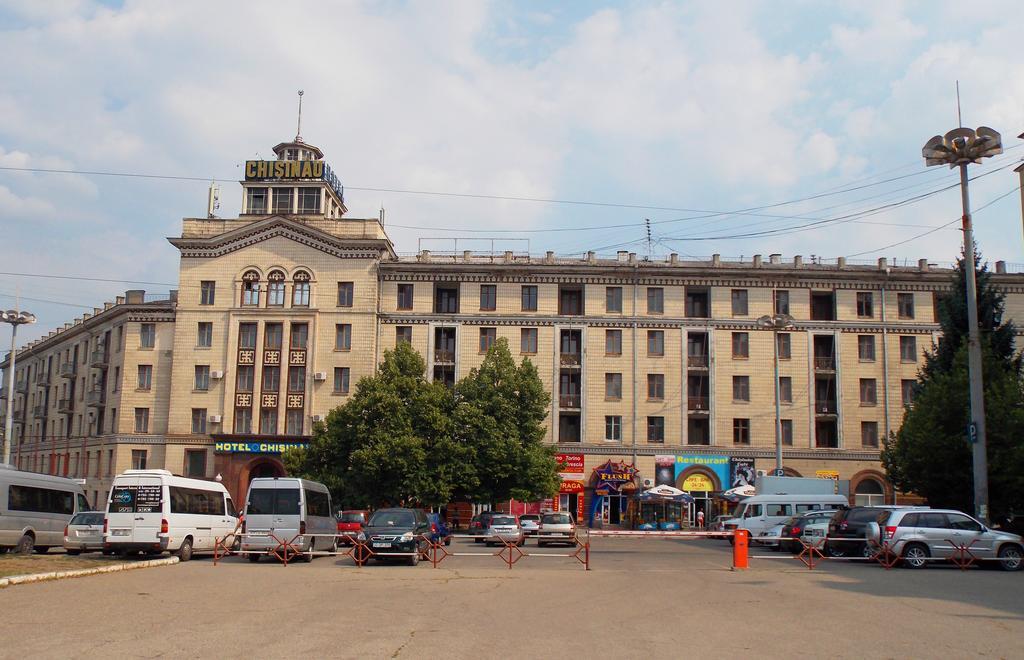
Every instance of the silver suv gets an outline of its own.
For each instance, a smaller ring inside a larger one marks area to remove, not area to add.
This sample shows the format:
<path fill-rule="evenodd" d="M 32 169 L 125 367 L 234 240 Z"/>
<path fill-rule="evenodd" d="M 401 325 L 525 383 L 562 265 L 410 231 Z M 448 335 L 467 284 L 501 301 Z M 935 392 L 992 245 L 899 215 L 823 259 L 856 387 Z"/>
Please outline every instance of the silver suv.
<path fill-rule="evenodd" d="M 957 551 L 956 546 L 969 546 L 969 552 L 984 563 L 999 559 L 998 564 L 1003 570 L 1018 571 L 1023 567 L 1024 547 L 1021 536 L 988 528 L 973 518 L 959 511 L 935 509 L 897 509 L 881 514 L 877 523 L 881 540 L 887 541 L 892 552 L 901 557 L 905 566 L 912 568 L 923 568 L 929 561 L 950 559 Z M 872 534 L 874 525 L 869 525 L 868 536 Z"/>

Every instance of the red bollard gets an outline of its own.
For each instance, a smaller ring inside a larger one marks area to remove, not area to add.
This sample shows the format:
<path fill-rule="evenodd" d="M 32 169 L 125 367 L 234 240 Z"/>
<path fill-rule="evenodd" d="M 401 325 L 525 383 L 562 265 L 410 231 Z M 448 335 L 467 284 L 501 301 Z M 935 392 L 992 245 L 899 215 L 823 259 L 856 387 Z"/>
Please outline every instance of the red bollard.
<path fill-rule="evenodd" d="M 744 570 L 748 568 L 748 545 L 749 531 L 742 529 L 737 529 L 734 533 L 733 558 L 732 570 Z"/>

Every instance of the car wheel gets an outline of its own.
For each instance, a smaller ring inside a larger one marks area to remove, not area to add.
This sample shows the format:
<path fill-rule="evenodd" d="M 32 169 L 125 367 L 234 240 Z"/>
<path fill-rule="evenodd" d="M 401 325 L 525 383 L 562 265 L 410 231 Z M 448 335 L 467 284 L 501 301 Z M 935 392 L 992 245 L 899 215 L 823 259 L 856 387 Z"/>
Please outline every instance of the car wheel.
<path fill-rule="evenodd" d="M 1022 550 L 1020 546 L 1012 545 L 1003 545 L 998 552 L 998 558 L 1000 559 L 999 566 L 1002 570 L 1009 571 L 1019 571 L 1022 567 Z"/>
<path fill-rule="evenodd" d="M 478 544 L 483 542 L 483 540 L 479 538 L 475 538 L 474 541 L 474 542 Z"/>
<path fill-rule="evenodd" d="M 831 543 L 826 543 L 826 550 L 827 554 L 831 557 L 837 557 L 839 558 L 848 556 L 848 550 L 839 544 Z"/>
<path fill-rule="evenodd" d="M 315 552 L 315 543 L 316 539 L 311 539 L 308 553 L 301 553 L 301 560 L 305 563 L 310 563 L 314 557 L 313 552 Z"/>
<path fill-rule="evenodd" d="M 33 551 L 37 554 L 46 554 L 50 550 L 50 546 L 34 546 Z"/>
<path fill-rule="evenodd" d="M 924 568 L 927 564 L 929 553 L 927 547 L 922 544 L 916 543 L 912 543 L 905 548 L 903 554 L 903 563 L 907 568 L 918 569 Z"/>
<path fill-rule="evenodd" d="M 447 537 L 446 536 L 444 543 L 445 546 L 450 546 L 452 541 L 452 540 L 451 536 Z"/>
<path fill-rule="evenodd" d="M 193 547 L 191 538 L 186 538 L 176 553 L 176 556 L 179 558 L 180 562 L 186 562 L 192 560 L 193 551 Z"/>
<path fill-rule="evenodd" d="M 407 558 L 407 564 L 414 567 L 417 566 L 420 560 L 419 552 L 419 548 L 417 545 L 413 550 L 413 554 Z"/>
<path fill-rule="evenodd" d="M 20 554 L 29 554 L 33 552 L 35 541 L 34 537 L 29 534 L 24 534 L 19 540 L 14 549 L 14 552 Z"/>
<path fill-rule="evenodd" d="M 876 555 L 877 551 L 876 547 L 871 544 L 865 543 L 862 547 L 861 552 L 861 556 L 866 559 L 873 559 Z"/>
<path fill-rule="evenodd" d="M 248 561 L 252 563 L 256 563 L 259 562 L 261 555 L 257 553 L 247 554 L 248 560 Z"/>
<path fill-rule="evenodd" d="M 539 541 L 537 543 L 537 547 L 539 548 L 546 547 L 546 543 Z"/>
<path fill-rule="evenodd" d="M 66 550 L 66 554 L 70 556 L 76 556 L 81 554 L 81 550 L 67 549 Z"/>

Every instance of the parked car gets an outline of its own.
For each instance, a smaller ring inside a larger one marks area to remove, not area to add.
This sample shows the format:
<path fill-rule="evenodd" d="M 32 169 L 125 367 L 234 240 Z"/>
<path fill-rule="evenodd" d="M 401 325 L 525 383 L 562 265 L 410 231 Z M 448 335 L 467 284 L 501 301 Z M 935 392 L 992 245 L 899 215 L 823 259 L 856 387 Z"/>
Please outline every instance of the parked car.
<path fill-rule="evenodd" d="M 784 537 L 779 549 L 795 553 L 802 550 L 804 546 L 801 540 L 812 545 L 827 536 L 829 523 L 836 510 L 825 510 L 823 511 L 813 511 L 791 518 L 783 528 L 780 536 Z"/>
<path fill-rule="evenodd" d="M 764 529 L 757 538 L 751 538 L 752 543 L 768 547 L 776 551 L 781 550 L 781 540 L 783 533 L 785 527 L 794 520 L 794 516 L 772 526 Z"/>
<path fill-rule="evenodd" d="M 91 510 L 81 485 L 74 480 L 18 470 L 7 464 L 0 463 L 0 551 L 12 550 L 19 553 L 44 553 L 54 546 L 60 546 L 63 541 L 62 531 L 75 514 Z"/>
<path fill-rule="evenodd" d="M 536 535 L 539 530 L 541 518 L 541 514 L 524 514 L 519 516 L 519 523 L 523 530 L 524 535 L 528 537 Z"/>
<path fill-rule="evenodd" d="M 928 507 L 902 507 L 894 505 L 880 505 L 878 506 L 855 506 L 845 510 L 838 511 L 832 518 L 829 525 L 825 549 L 830 556 L 837 557 L 860 556 L 871 556 L 875 551 L 865 543 L 866 525 L 871 522 L 877 522 L 880 515 L 884 512 L 897 509 L 918 510 Z"/>
<path fill-rule="evenodd" d="M 347 545 L 353 544 L 353 540 L 364 527 L 368 517 L 368 512 L 364 510 L 347 510 L 339 513 L 336 518 L 339 543 Z"/>
<path fill-rule="evenodd" d="M 725 531 L 725 522 L 735 517 L 733 514 L 723 514 L 715 517 L 708 526 L 707 531 L 716 532 L 720 532 Z"/>
<path fill-rule="evenodd" d="M 540 528 L 538 531 L 537 540 L 538 548 L 557 543 L 575 545 L 575 522 L 572 515 L 566 512 L 553 512 L 542 515 Z"/>
<path fill-rule="evenodd" d="M 725 522 L 725 529 L 730 532 L 739 529 L 747 529 L 752 540 L 758 538 L 763 531 L 795 515 L 818 510 L 840 509 L 848 506 L 848 500 L 845 496 L 830 494 L 779 495 L 775 494 L 764 494 L 746 498 L 737 505 L 733 518 Z M 730 535 L 730 543 L 734 539 Z"/>
<path fill-rule="evenodd" d="M 430 538 L 432 543 L 444 542 L 444 545 L 449 546 L 452 538 L 450 529 L 446 522 L 441 517 L 439 513 L 428 513 L 428 518 L 431 528 Z"/>
<path fill-rule="evenodd" d="M 255 478 L 250 483 L 246 504 L 241 549 L 246 552 L 250 562 L 258 562 L 261 556 L 274 549 L 283 541 L 287 541 L 296 547 L 303 561 L 311 561 L 317 548 L 334 552 L 337 548 L 337 523 L 331 513 L 330 494 L 326 486 L 317 482 L 296 478 Z"/>
<path fill-rule="evenodd" d="M 474 515 L 470 523 L 469 534 L 474 537 L 476 543 L 483 543 L 491 516 L 498 515 L 498 512 L 492 511 L 486 511 L 481 513 Z"/>
<path fill-rule="evenodd" d="M 985 564 L 992 560 L 998 559 L 997 565 L 1005 571 L 1021 571 L 1024 548 L 1021 536 L 989 528 L 961 511 L 933 509 L 924 510 L 896 509 L 882 513 L 878 520 L 882 541 L 887 541 L 892 552 L 901 557 L 904 566 L 911 568 L 924 568 L 931 560 L 951 558 L 957 550 L 953 544 L 970 546 L 970 552 Z"/>
<path fill-rule="evenodd" d="M 368 543 L 373 552 L 375 560 L 383 560 L 393 558 L 403 558 L 411 567 L 419 564 L 420 552 L 425 546 L 424 537 L 431 534 L 430 520 L 422 509 L 400 508 L 379 509 L 371 515 L 364 528 L 357 538 Z"/>
<path fill-rule="evenodd" d="M 509 543 L 513 543 L 518 546 L 522 546 L 525 542 L 525 537 L 516 517 L 511 514 L 499 514 L 489 517 L 487 526 L 484 537 L 485 542 L 488 546 L 498 544 L 504 542 Z"/>
<path fill-rule="evenodd" d="M 103 551 L 103 525 L 105 516 L 103 512 L 85 512 L 74 515 L 64 530 L 64 540 L 63 547 L 68 555 L 77 555 L 83 552 Z"/>

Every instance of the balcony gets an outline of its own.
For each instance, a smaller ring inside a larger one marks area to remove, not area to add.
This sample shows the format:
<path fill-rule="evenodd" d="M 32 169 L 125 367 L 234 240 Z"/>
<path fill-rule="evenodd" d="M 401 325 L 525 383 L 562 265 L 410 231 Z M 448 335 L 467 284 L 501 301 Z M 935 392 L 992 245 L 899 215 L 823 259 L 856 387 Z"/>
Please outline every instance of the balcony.
<path fill-rule="evenodd" d="M 560 409 L 581 409 L 581 396 L 578 394 L 561 394 L 559 397 L 559 405 Z"/>
<path fill-rule="evenodd" d="M 689 355 L 687 359 L 687 364 L 689 368 L 700 369 L 707 369 L 709 365 L 709 357 L 706 355 Z"/>
<path fill-rule="evenodd" d="M 57 409 L 59 414 L 69 414 L 73 412 L 74 408 L 74 402 L 72 398 L 66 398 L 58 400 L 57 405 Z"/>
<path fill-rule="evenodd" d="M 108 364 L 108 355 L 106 349 L 98 349 L 93 351 L 92 352 L 90 358 L 90 366 L 97 368 L 106 368 Z"/>
<path fill-rule="evenodd" d="M 836 401 L 824 400 L 815 401 L 815 413 L 819 415 L 833 415 L 837 414 L 837 405 Z"/>
<path fill-rule="evenodd" d="M 46 405 L 35 405 L 33 408 L 33 417 L 38 419 L 46 417 Z"/>
<path fill-rule="evenodd" d="M 72 361 L 68 361 L 70 362 L 65 362 L 59 366 L 58 371 L 59 377 L 64 378 L 74 378 L 76 374 L 76 364 Z"/>
<path fill-rule="evenodd" d="M 29 383 L 25 380 L 15 382 L 15 392 L 17 393 L 26 394 L 28 391 L 28 387 Z"/>
<path fill-rule="evenodd" d="M 14 410 L 12 414 L 13 422 L 16 423 L 20 423 L 24 421 L 24 412 L 21 410 Z"/>
<path fill-rule="evenodd" d="M 692 412 L 696 412 L 705 413 L 709 412 L 709 397 L 689 396 L 687 400 L 687 409 Z"/>
<path fill-rule="evenodd" d="M 560 355 L 560 365 L 563 367 L 577 367 L 581 366 L 582 356 L 580 352 L 574 352 L 568 353 L 563 351 Z"/>
<path fill-rule="evenodd" d="M 0 387 L 0 399 L 5 399 L 9 398 L 9 394 L 8 389 L 5 385 L 4 387 Z"/>
<path fill-rule="evenodd" d="M 834 371 L 836 367 L 835 362 L 835 356 L 816 356 L 813 358 L 814 364 L 814 369 L 817 371 Z"/>
<path fill-rule="evenodd" d="M 50 384 L 50 375 L 48 371 L 41 370 L 37 374 L 35 380 L 36 385 L 42 386 L 46 386 Z"/>
<path fill-rule="evenodd" d="M 434 364 L 455 364 L 455 350 L 441 350 L 435 349 L 434 354 Z"/>
<path fill-rule="evenodd" d="M 86 393 L 86 405 L 89 407 L 101 407 L 104 405 L 105 397 L 105 393 L 103 389 L 95 388 Z"/>

